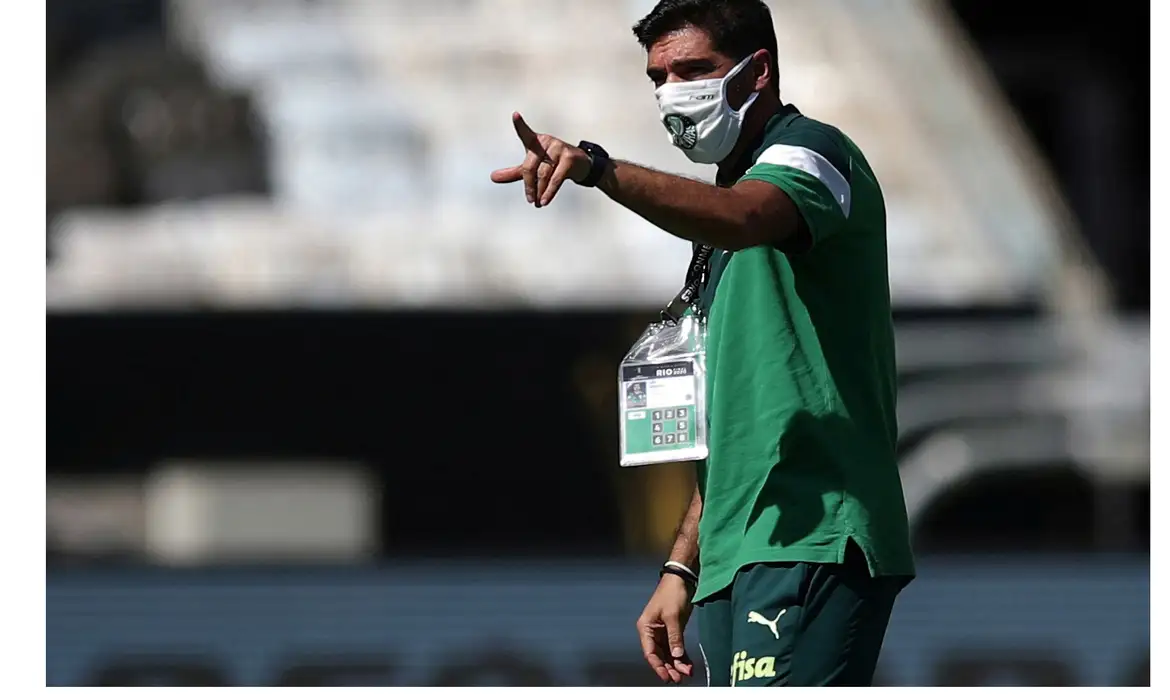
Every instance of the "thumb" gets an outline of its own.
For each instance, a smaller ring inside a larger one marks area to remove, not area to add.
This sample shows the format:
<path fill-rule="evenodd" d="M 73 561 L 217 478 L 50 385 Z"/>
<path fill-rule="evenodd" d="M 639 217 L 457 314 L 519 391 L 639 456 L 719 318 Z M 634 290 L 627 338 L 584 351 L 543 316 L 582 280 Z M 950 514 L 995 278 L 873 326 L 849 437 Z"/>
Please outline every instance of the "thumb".
<path fill-rule="evenodd" d="M 505 168 L 496 170 L 491 173 L 491 179 L 493 183 L 502 184 L 517 182 L 523 178 L 523 169 L 518 165 L 513 167 Z"/>

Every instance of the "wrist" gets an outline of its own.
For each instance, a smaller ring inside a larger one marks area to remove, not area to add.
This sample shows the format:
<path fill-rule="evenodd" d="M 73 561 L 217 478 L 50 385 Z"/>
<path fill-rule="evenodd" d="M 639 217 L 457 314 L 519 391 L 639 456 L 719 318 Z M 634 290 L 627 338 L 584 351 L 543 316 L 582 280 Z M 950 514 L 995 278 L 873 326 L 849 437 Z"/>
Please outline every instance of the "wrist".
<path fill-rule="evenodd" d="M 676 564 L 681 566 L 688 570 L 696 576 L 700 574 L 700 565 L 698 552 L 688 543 L 679 542 L 677 546 L 673 547 L 669 552 L 667 560 L 664 564 Z"/>
<path fill-rule="evenodd" d="M 660 571 L 660 579 L 668 576 L 675 577 L 684 582 L 689 589 L 694 590 L 698 585 L 698 575 L 692 568 L 680 562 L 673 560 L 669 560 L 663 565 Z"/>
<path fill-rule="evenodd" d="M 587 141 L 581 141 L 577 147 L 586 154 L 587 158 L 579 172 L 572 174 L 572 179 L 579 185 L 583 187 L 596 187 L 611 167 L 611 160 L 605 149 L 598 145 Z"/>

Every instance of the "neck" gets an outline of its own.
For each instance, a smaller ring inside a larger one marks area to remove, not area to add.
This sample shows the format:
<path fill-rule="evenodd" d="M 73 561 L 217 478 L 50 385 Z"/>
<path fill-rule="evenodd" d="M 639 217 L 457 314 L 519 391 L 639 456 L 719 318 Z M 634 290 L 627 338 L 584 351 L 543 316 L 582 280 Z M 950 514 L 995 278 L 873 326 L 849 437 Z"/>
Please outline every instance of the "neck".
<path fill-rule="evenodd" d="M 718 164 L 718 171 L 720 180 L 727 170 L 735 166 L 765 128 L 768 122 L 783 105 L 778 98 L 770 90 L 763 90 L 758 96 L 746 114 L 740 135 L 735 146 L 730 154 Z"/>

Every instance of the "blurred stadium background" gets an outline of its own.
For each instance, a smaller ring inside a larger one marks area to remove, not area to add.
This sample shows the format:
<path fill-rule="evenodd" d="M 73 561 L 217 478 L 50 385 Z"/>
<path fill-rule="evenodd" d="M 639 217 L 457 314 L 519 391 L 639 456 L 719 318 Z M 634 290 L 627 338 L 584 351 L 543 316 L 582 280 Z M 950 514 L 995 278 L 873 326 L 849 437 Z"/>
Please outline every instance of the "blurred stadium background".
<path fill-rule="evenodd" d="M 568 188 L 554 207 L 536 213 L 486 175 L 519 155 L 507 115 L 520 108 L 536 129 L 601 142 L 619 156 L 673 171 L 700 173 L 665 143 L 630 26 L 654 0 L 48 0 L 48 263 L 47 672 L 49 685 L 655 685 L 632 632 L 691 486 L 689 464 L 622 472 L 616 467 L 615 362 L 644 324 L 678 288 L 690 250 L 598 196 Z M 887 191 L 900 370 L 901 466 L 922 574 L 898 602 L 878 676 L 885 685 L 1149 685 L 1149 6 L 1120 2 L 1104 13 L 1078 12 L 1066 3 L 917 0 L 787 0 L 774 2 L 784 98 L 848 131 L 869 155 Z"/>

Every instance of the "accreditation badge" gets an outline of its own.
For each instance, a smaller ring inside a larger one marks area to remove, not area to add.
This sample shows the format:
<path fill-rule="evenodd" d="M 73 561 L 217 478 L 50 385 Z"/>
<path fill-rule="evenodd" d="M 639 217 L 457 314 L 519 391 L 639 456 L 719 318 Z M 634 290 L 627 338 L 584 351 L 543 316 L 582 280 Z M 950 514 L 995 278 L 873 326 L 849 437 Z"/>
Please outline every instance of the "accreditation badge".
<path fill-rule="evenodd" d="M 620 464 L 624 467 L 705 459 L 708 455 L 706 409 L 706 318 L 693 309 L 676 321 L 664 320 L 650 324 L 619 365 Z"/>

